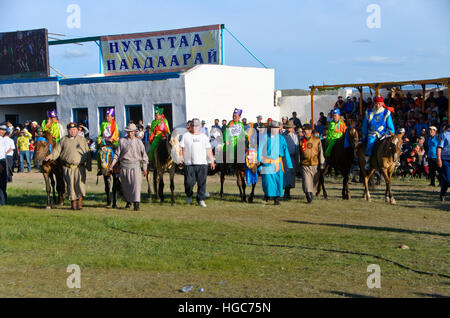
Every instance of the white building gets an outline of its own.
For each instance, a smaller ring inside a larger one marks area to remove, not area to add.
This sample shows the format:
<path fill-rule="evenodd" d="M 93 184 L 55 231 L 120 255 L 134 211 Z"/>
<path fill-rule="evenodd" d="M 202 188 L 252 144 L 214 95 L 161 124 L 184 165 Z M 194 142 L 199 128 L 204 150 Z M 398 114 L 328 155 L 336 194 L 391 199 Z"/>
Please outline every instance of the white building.
<path fill-rule="evenodd" d="M 88 116 L 90 136 L 95 137 L 98 133 L 98 128 L 104 117 L 106 108 L 115 107 L 117 123 L 121 131 L 131 119 L 136 123 L 141 119 L 146 124 L 154 120 L 154 105 L 163 106 L 171 128 L 185 127 L 187 120 L 196 117 L 206 121 L 210 127 L 216 118 L 231 120 L 234 107 L 243 109 L 243 116 L 254 122 L 257 115 L 279 119 L 279 107 L 274 107 L 274 69 L 269 69 L 203 64 L 181 73 L 164 73 L 139 75 L 105 76 L 101 74 L 97 76 L 64 79 L 59 77 L 24 79 L 15 79 L 0 81 L 0 121 L 10 120 L 14 123 L 22 123 L 27 120 L 35 120 L 40 123 L 45 118 L 47 109 L 56 108 L 61 122 L 65 125 L 69 122 L 81 122 Z"/>

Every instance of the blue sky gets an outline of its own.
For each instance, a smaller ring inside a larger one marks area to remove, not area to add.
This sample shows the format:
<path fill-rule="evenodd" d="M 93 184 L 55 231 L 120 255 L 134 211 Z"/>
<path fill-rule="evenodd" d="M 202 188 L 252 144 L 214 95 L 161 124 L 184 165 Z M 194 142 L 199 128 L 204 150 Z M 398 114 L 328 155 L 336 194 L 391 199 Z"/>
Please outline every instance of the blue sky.
<path fill-rule="evenodd" d="M 193 0 L 129 0 L 125 1 L 83 0 L 42 0 L 36 1 L 14 0 L 0 0 L 0 28 L 1 32 L 42 28 L 47 28 L 49 32 L 66 34 L 66 38 L 154 31 L 214 24 L 225 24 L 259 58 L 268 66 L 276 70 L 276 89 L 307 88 L 310 84 L 368 82 L 444 77 L 450 76 L 450 1 L 446 0 L 287 0 L 225 0 L 219 1 Z M 79 75 L 99 72 L 98 50 L 95 43 L 86 43 L 82 46 L 73 44 L 50 47 L 50 65 L 66 75 Z M 261 66 L 228 35 L 226 35 L 226 65 Z M 68 4 L 78 4 L 81 9 L 81 29 L 69 29 L 65 21 L 69 15 L 66 11 Z M 365 11 L 369 4 L 378 4 L 381 9 L 381 28 L 367 28 L 366 21 L 370 14 Z"/>

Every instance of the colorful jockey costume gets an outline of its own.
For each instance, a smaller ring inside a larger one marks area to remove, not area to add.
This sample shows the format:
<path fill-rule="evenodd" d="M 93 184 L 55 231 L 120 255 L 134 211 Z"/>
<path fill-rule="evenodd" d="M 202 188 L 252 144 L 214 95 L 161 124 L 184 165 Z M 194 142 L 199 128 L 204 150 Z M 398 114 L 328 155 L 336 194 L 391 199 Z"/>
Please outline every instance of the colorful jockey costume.
<path fill-rule="evenodd" d="M 241 160 L 237 160 L 238 152 L 238 145 L 242 143 L 242 149 L 245 149 L 245 128 L 241 121 L 239 120 L 242 114 L 242 110 L 235 108 L 233 115 L 233 120 L 228 123 L 224 132 L 223 137 L 223 150 L 225 155 L 227 153 L 227 149 L 230 149 L 229 153 L 226 157 L 227 163 L 233 163 L 235 160 L 238 163 L 244 163 L 244 158 Z"/>
<path fill-rule="evenodd" d="M 331 152 L 335 144 L 339 138 L 341 138 L 346 131 L 347 127 L 343 120 L 340 117 L 340 112 L 339 108 L 336 108 L 332 110 L 332 115 L 336 114 L 339 116 L 338 121 L 332 120 L 329 124 L 327 137 L 326 142 L 327 140 L 327 148 L 325 154 L 325 156 L 329 158 L 331 154 Z"/>
<path fill-rule="evenodd" d="M 262 180 L 262 185 L 264 193 L 267 198 L 273 198 L 277 206 L 279 203 L 277 198 L 283 196 L 284 176 L 285 169 L 292 169 L 293 166 L 285 138 L 279 132 L 273 131 L 280 128 L 280 124 L 273 120 L 267 134 L 260 135 L 260 142 L 258 148 L 258 162 L 261 162 L 259 170 Z M 285 158 L 287 167 L 284 167 L 282 158 Z"/>
<path fill-rule="evenodd" d="M 375 103 L 382 103 L 383 106 L 378 108 L 375 106 L 371 109 L 367 109 L 363 122 L 362 131 L 363 139 L 366 143 L 366 149 L 365 153 L 366 157 L 366 169 L 368 171 L 369 159 L 372 154 L 374 146 L 377 140 L 378 139 L 388 134 L 394 135 L 395 129 L 391 115 L 391 112 L 384 107 L 384 99 L 380 97 L 375 98 Z"/>
<path fill-rule="evenodd" d="M 112 162 L 114 156 L 114 152 L 112 148 L 107 146 L 106 142 L 104 140 L 100 143 L 99 148 L 106 147 L 106 148 L 104 152 L 102 148 L 97 151 L 97 159 L 99 163 L 100 163 L 99 168 L 106 170 L 107 170 L 109 166 Z"/>
<path fill-rule="evenodd" d="M 52 111 L 47 111 L 47 115 L 48 119 L 43 121 L 41 125 L 42 130 L 43 132 L 48 131 L 49 131 L 51 135 L 57 143 L 64 137 L 65 133 L 64 127 L 58 122 L 56 110 L 50 110 Z"/>
<path fill-rule="evenodd" d="M 110 143 L 112 146 L 117 147 L 119 142 L 119 130 L 117 125 L 115 121 L 115 109 L 113 108 L 108 108 L 106 114 L 107 116 L 111 116 L 112 117 L 112 121 L 111 122 L 105 121 L 102 122 L 100 126 L 100 130 L 99 135 L 97 139 L 97 144 L 101 145 L 102 140 L 106 142 L 106 144 Z"/>
<path fill-rule="evenodd" d="M 257 132 L 255 128 L 256 124 L 250 122 L 250 128 L 246 130 L 246 137 L 248 141 L 248 147 L 246 151 L 246 167 L 245 174 L 248 187 L 249 186 L 258 183 L 257 164 L 257 154 L 258 140 L 258 136 Z"/>
<path fill-rule="evenodd" d="M 161 139 L 164 137 L 167 138 L 170 134 L 170 130 L 169 125 L 167 120 L 163 114 L 164 109 L 156 106 L 155 111 L 156 119 L 152 121 L 151 128 L 151 134 L 148 141 L 151 145 L 148 155 L 149 157 L 149 162 L 152 162 L 154 158 L 154 152 Z"/>

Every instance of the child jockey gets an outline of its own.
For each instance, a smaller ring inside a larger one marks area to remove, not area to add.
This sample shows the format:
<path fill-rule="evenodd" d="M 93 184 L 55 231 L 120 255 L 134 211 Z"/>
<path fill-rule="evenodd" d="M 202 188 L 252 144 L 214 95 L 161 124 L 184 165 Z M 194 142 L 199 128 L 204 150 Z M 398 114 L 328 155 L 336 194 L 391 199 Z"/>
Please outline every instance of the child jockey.
<path fill-rule="evenodd" d="M 331 152 L 334 146 L 338 139 L 342 137 L 345 132 L 347 128 L 347 127 L 343 120 L 341 119 L 340 114 L 340 109 L 335 107 L 332 111 L 333 120 L 329 123 L 327 138 L 326 140 L 327 144 L 327 148 L 325 154 L 326 157 L 329 158 L 331 154 Z"/>

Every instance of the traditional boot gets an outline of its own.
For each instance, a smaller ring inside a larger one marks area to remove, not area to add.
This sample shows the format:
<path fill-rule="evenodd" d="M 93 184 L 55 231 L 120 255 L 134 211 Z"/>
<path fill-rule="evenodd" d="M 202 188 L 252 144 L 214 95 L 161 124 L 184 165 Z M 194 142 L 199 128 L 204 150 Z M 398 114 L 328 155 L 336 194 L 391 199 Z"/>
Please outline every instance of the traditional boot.
<path fill-rule="evenodd" d="M 140 210 L 139 203 L 140 202 L 134 202 L 134 211 L 139 211 Z"/>
<path fill-rule="evenodd" d="M 75 200 L 72 200 L 71 203 L 71 210 L 76 210 L 77 208 L 77 202 L 79 201 Z"/>
<path fill-rule="evenodd" d="M 310 201 L 312 202 L 314 198 L 313 193 L 311 192 L 309 192 Z"/>
<path fill-rule="evenodd" d="M 130 202 L 126 202 L 128 203 L 126 204 L 125 209 L 129 209 L 131 207 L 131 203 Z"/>
<path fill-rule="evenodd" d="M 274 205 L 280 205 L 279 199 L 280 198 L 276 197 L 274 199 Z"/>
<path fill-rule="evenodd" d="M 82 210 L 82 205 L 83 197 L 80 197 L 77 202 L 78 202 L 77 209 L 78 210 Z"/>

